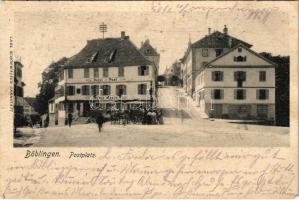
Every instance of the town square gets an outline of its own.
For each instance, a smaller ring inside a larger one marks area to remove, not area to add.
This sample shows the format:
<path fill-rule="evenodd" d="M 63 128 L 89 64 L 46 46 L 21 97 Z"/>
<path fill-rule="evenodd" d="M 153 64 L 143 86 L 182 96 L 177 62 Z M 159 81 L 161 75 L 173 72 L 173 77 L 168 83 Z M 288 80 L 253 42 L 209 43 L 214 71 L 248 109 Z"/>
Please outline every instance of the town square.
<path fill-rule="evenodd" d="M 129 146 L 166 147 L 179 146 L 186 147 L 209 146 L 229 147 L 242 146 L 254 147 L 275 146 L 289 146 L 290 121 L 289 116 L 289 64 L 288 45 L 281 42 L 275 46 L 270 43 L 269 37 L 283 37 L 286 33 L 283 27 L 274 33 L 270 31 L 263 32 L 260 24 L 272 18 L 255 18 L 239 26 L 235 25 L 229 15 L 219 22 L 211 19 L 204 21 L 195 20 L 190 13 L 178 19 L 171 15 L 157 17 L 159 9 L 150 14 L 135 13 L 125 16 L 117 14 L 110 19 L 103 13 L 90 13 L 82 17 L 81 29 L 76 28 L 76 15 L 45 13 L 53 18 L 45 23 L 42 16 L 31 15 L 23 16 L 16 14 L 16 28 L 30 33 L 30 28 L 36 29 L 32 36 L 17 31 L 15 36 L 14 73 L 14 147 L 66 147 Z M 252 37 L 252 27 L 256 28 L 261 37 Z M 25 49 L 30 47 L 35 50 L 30 53 Z M 125 22 L 136 18 L 136 23 Z M 34 36 L 40 40 L 31 43 Z M 165 28 L 158 24 L 165 21 Z M 59 16 L 62 21 L 55 21 Z M 55 35 L 48 34 L 55 30 Z"/>

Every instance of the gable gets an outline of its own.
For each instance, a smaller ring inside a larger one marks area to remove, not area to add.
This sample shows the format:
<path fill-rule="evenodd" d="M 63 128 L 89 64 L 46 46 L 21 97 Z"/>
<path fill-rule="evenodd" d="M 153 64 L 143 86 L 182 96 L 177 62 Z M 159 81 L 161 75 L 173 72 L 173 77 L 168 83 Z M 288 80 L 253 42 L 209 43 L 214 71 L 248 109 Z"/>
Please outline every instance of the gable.
<path fill-rule="evenodd" d="M 269 67 L 273 66 L 274 67 L 273 63 L 267 60 L 257 53 L 247 48 L 242 45 L 239 45 L 239 46 L 226 53 L 207 64 L 210 66 L 250 66 L 259 67 L 257 66 Z"/>

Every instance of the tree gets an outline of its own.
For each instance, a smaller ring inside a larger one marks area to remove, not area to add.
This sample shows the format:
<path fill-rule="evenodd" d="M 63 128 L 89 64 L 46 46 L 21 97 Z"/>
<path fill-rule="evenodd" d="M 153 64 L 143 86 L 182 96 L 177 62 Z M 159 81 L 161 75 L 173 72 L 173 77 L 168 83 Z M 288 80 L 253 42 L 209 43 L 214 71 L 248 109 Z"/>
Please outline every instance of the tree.
<path fill-rule="evenodd" d="M 276 87 L 275 92 L 275 102 L 276 120 L 276 124 L 280 126 L 289 126 L 289 120 L 290 109 L 289 105 L 290 103 L 289 99 L 290 71 L 289 56 L 274 56 L 270 53 L 264 52 L 261 53 L 261 55 L 266 58 L 277 64 L 277 66 L 275 72 L 275 83 Z"/>
<path fill-rule="evenodd" d="M 56 62 L 54 62 L 48 66 L 48 72 L 44 72 L 42 75 L 42 82 L 40 85 L 40 90 L 39 94 L 36 95 L 36 111 L 40 113 L 40 114 L 44 114 L 48 112 L 48 101 L 54 97 L 55 95 L 55 87 L 57 86 L 58 82 L 58 74 L 63 67 L 67 60 L 67 58 L 63 58 Z"/>

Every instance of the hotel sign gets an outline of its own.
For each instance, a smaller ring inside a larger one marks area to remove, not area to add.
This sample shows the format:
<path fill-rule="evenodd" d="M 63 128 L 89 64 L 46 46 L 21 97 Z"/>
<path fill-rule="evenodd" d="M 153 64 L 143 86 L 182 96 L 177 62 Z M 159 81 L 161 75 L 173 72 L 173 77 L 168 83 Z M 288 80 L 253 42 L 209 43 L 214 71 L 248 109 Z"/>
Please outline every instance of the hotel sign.
<path fill-rule="evenodd" d="M 110 78 L 106 77 L 108 78 L 88 78 L 84 80 L 87 82 L 93 82 L 91 83 L 98 82 L 119 82 L 127 80 L 123 77 L 108 77 Z"/>

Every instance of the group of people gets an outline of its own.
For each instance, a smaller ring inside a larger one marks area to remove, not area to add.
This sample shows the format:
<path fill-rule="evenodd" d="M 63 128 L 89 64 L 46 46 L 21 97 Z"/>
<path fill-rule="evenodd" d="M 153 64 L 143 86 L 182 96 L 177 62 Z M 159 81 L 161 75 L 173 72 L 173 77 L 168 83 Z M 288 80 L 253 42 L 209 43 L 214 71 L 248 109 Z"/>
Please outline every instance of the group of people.
<path fill-rule="evenodd" d="M 122 124 L 124 125 L 132 123 L 135 124 L 163 124 L 163 122 L 162 111 L 159 109 L 149 109 L 135 110 L 131 109 L 133 110 L 117 110 L 111 111 L 110 116 L 112 125 L 113 124 Z"/>
<path fill-rule="evenodd" d="M 132 123 L 135 124 L 164 124 L 163 120 L 162 113 L 161 109 L 145 109 L 147 108 L 140 110 L 116 110 L 110 111 L 110 118 L 111 124 L 120 124 L 124 125 Z M 107 120 L 104 116 L 102 112 L 98 112 L 97 113 L 96 112 L 92 118 L 97 123 L 98 127 L 100 133 L 103 125 Z M 72 113 L 68 113 L 65 123 L 66 126 L 67 124 L 70 128 L 71 127 L 73 119 Z"/>

